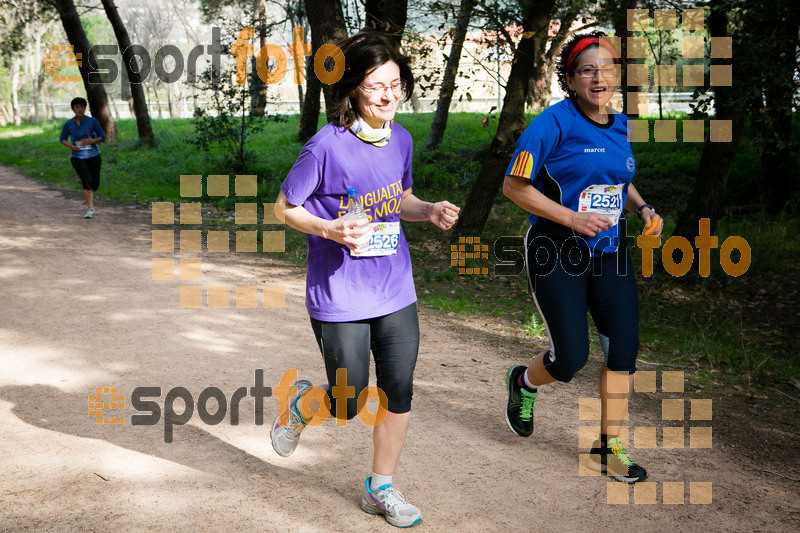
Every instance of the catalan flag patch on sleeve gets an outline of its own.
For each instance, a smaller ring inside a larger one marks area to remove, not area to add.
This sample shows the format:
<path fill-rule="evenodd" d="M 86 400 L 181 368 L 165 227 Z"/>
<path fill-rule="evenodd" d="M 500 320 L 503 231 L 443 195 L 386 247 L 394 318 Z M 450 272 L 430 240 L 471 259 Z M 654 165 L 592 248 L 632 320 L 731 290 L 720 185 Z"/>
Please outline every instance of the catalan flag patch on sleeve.
<path fill-rule="evenodd" d="M 520 151 L 517 155 L 514 161 L 510 175 L 530 179 L 532 171 L 533 161 L 533 157 L 531 153 L 527 151 Z"/>

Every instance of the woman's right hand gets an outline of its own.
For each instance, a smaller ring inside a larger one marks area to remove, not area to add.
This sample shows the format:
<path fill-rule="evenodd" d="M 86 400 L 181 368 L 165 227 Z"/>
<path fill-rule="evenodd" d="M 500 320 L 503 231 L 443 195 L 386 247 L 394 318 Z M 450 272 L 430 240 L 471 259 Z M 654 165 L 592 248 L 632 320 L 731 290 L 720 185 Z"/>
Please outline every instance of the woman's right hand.
<path fill-rule="evenodd" d="M 597 234 L 610 229 L 613 225 L 610 219 L 597 213 L 590 213 L 574 212 L 570 220 L 570 228 L 580 233 L 594 238 Z"/>
<path fill-rule="evenodd" d="M 342 217 L 328 221 L 325 226 L 325 233 L 323 237 L 344 245 L 353 250 L 366 246 L 369 242 L 371 235 L 372 226 L 369 222 L 369 218 L 365 216 L 363 219 L 353 220 Z"/>

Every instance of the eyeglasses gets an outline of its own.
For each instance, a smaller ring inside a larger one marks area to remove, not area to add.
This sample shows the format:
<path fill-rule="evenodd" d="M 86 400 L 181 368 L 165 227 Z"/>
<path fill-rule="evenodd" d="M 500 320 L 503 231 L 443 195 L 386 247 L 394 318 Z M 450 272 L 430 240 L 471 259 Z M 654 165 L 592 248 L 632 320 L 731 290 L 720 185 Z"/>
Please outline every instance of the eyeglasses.
<path fill-rule="evenodd" d="M 363 85 L 359 85 L 368 95 L 375 96 L 380 96 L 384 95 L 386 91 L 390 89 L 395 96 L 400 96 L 407 85 L 404 79 L 393 81 L 388 87 L 381 84 L 377 84 L 369 87 Z"/>
<path fill-rule="evenodd" d="M 603 67 L 599 68 L 589 67 L 585 67 L 580 69 L 575 69 L 571 72 L 579 74 L 582 78 L 589 79 L 593 79 L 599 72 L 605 79 L 614 79 L 617 75 L 617 69 L 613 67 Z"/>

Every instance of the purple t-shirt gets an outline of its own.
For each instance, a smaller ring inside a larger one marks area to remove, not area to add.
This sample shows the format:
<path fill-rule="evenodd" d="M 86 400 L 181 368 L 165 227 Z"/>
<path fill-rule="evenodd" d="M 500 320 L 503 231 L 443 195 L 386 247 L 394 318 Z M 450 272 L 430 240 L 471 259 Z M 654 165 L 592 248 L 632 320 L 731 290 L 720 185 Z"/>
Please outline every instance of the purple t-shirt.
<path fill-rule="evenodd" d="M 348 130 L 329 123 L 307 142 L 281 187 L 290 204 L 304 207 L 312 214 L 324 219 L 332 220 L 345 214 L 348 200 L 347 188 L 357 187 L 365 210 L 372 221 L 398 222 L 403 191 L 412 187 L 411 171 L 413 148 L 411 135 L 394 122 L 388 144 L 380 148 L 361 140 Z M 407 243 L 401 228 L 396 254 L 374 257 L 352 257 L 347 247 L 334 241 L 308 234 L 308 258 L 306 304 L 310 317 L 327 322 L 355 321 L 387 315 L 414 303 L 416 298 Z"/>

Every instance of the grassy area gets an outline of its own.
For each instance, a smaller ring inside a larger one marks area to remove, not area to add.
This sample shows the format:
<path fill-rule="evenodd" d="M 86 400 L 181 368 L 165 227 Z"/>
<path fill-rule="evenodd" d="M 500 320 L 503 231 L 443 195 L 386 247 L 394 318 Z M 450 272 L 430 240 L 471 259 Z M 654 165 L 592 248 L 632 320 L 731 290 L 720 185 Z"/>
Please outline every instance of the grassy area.
<path fill-rule="evenodd" d="M 718 249 L 711 254 L 712 273 L 707 279 L 691 274 L 679 279 L 666 275 L 659 265 L 653 278 L 640 278 L 642 358 L 698 370 L 698 377 L 718 375 L 767 386 L 777 376 L 795 379 L 800 373 L 800 320 L 791 310 L 799 288 L 794 280 L 800 270 L 795 264 L 800 241 L 793 236 L 797 218 L 770 219 L 759 215 L 722 219 L 716 232 L 721 245 L 729 235 L 741 235 L 750 245 L 753 260 L 747 274 L 735 279 L 722 272 Z M 523 334 L 544 338 L 544 327 L 527 292 L 526 276 L 460 276 L 449 266 L 449 245 L 431 225 L 403 224 L 411 247 L 420 301 L 436 310 L 461 315 L 476 315 L 498 320 Z M 100 195 L 111 200 L 147 205 L 156 200 L 179 202 L 179 175 L 183 174 L 230 174 L 229 170 L 214 166 L 218 154 L 200 152 L 191 143 L 191 120 L 152 120 L 157 140 L 154 147 L 138 144 L 134 120 L 118 121 L 120 142 L 102 146 L 103 168 Z M 494 119 L 487 128 L 480 123 L 486 116 L 476 113 L 451 113 L 446 137 L 438 150 L 431 152 L 425 150 L 432 114 L 400 115 L 397 119 L 415 138 L 414 187 L 416 195 L 429 200 L 447 199 L 463 206 L 497 125 Z M 640 143 L 633 145 L 637 163 L 636 186 L 665 218 L 667 237 L 692 188 L 703 143 L 683 143 L 679 119 L 676 143 Z M 0 164 L 18 167 L 24 174 L 79 192 L 79 185 L 67 160 L 68 151 L 58 143 L 61 122 L 0 128 Z M 253 137 L 249 148 L 260 155 L 250 172 L 259 176 L 259 202 L 274 202 L 282 181 L 303 146 L 295 140 L 298 117 L 291 115 L 286 123 L 270 123 Z M 758 156 L 756 140 L 748 130 L 737 156 L 726 197 L 728 205 L 751 205 L 758 196 Z M 494 268 L 493 245 L 499 236 L 522 236 L 528 227 L 526 215 L 499 194 L 481 241 L 490 244 L 490 259 L 475 262 L 475 266 Z M 208 202 L 203 210 L 214 213 L 208 224 L 230 226 L 235 197 Z M 288 230 L 285 257 L 298 262 L 304 261 L 305 244 L 303 235 Z M 629 217 L 629 234 L 638 234 L 641 222 Z M 641 265 L 640 250 L 634 250 L 634 265 Z"/>

